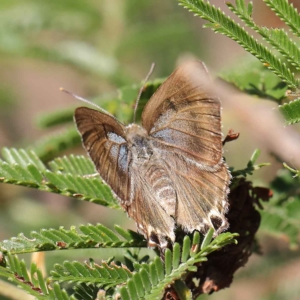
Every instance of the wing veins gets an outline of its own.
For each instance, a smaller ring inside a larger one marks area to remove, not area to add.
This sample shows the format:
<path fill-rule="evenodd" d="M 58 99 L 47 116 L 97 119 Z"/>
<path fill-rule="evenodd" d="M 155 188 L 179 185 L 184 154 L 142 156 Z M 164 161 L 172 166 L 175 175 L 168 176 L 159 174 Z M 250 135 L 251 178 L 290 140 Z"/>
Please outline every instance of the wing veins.
<path fill-rule="evenodd" d="M 191 177 L 176 170 L 175 169 L 175 173 L 179 174 L 182 177 L 186 178 L 187 181 L 193 186 L 196 191 L 200 193 L 205 200 L 212 205 L 214 204 L 206 198 L 201 192 L 201 188 L 200 191 L 195 184 L 194 182 L 199 182 L 206 187 L 204 188 L 208 190 L 213 194 L 215 194 L 213 189 L 210 186 L 210 185 L 203 183 L 205 182 L 201 182 L 198 180 L 194 179 L 194 181 L 193 182 Z M 222 192 L 224 191 L 222 190 L 221 190 Z"/>
<path fill-rule="evenodd" d="M 193 137 L 196 137 L 202 140 L 206 140 L 206 141 L 210 142 L 211 140 L 198 135 L 189 133 L 185 131 L 175 128 L 171 126 L 166 126 L 162 127 L 159 131 L 160 131 L 166 128 L 168 129 L 172 129 L 172 130 L 186 134 Z M 211 148 L 201 147 L 206 149 L 208 150 L 209 149 L 213 149 L 215 148 Z"/>
<path fill-rule="evenodd" d="M 96 138 L 91 144 L 89 147 L 88 151 L 93 148 L 94 144 L 98 142 L 98 141 Z M 100 145 L 101 145 L 106 142 L 105 140 L 103 141 L 101 141 Z"/>
<path fill-rule="evenodd" d="M 164 99 L 168 99 L 174 97 L 179 93 L 187 87 L 185 86 L 189 86 L 188 85 L 186 82 L 181 88 L 176 91 L 172 92 L 174 93 L 170 95 L 166 98 Z M 197 86 L 198 87 L 194 87 L 187 92 L 189 92 L 194 89 L 199 87 Z"/>
<path fill-rule="evenodd" d="M 197 99 L 197 95 L 202 95 L 199 93 L 191 94 L 192 91 L 197 89 L 202 88 L 198 85 L 191 88 L 186 91 L 186 95 L 187 94 L 189 95 L 186 97 L 180 97 L 180 101 L 189 99 L 193 97 L 196 97 L 193 101 L 200 101 L 211 100 L 211 98 L 198 98 Z M 173 98 L 174 97 L 181 92 L 183 92 L 181 91 L 187 88 L 185 87 L 189 85 L 187 83 L 184 85 L 179 89 L 172 94 L 165 98 L 164 100 Z"/>
<path fill-rule="evenodd" d="M 210 123 L 209 122 L 205 122 L 198 120 L 191 119 L 185 118 L 176 118 L 172 120 L 171 119 L 170 123 L 175 122 L 173 121 L 184 120 L 189 122 L 200 123 L 210 125 Z M 216 132 L 210 129 L 202 127 L 196 127 L 199 129 L 210 132 L 215 133 L 215 135 L 222 136 L 221 132 L 219 135 L 217 132 Z M 159 131 L 158 129 L 157 131 Z"/>
<path fill-rule="evenodd" d="M 178 113 L 189 111 L 195 107 L 195 108 L 199 108 L 198 107 L 197 105 L 192 105 L 194 106 L 188 106 L 190 107 L 183 108 L 179 110 L 178 110 L 177 114 Z M 208 115 L 213 116 L 219 118 L 220 116 L 221 115 L 217 115 L 209 113 L 195 112 L 193 113 L 203 115 Z M 198 99 L 197 101 L 199 101 Z"/>
<path fill-rule="evenodd" d="M 204 181 L 201 181 L 195 178 L 192 179 L 196 182 L 200 182 L 198 183 L 203 184 L 206 185 L 202 182 Z M 217 176 L 218 178 L 222 179 L 218 176 L 217 175 L 217 172 L 216 172 L 211 173 L 215 175 L 213 176 Z M 217 187 L 220 191 L 224 192 L 224 190 L 223 190 L 219 187 L 217 185 Z M 213 192 L 213 191 L 210 187 L 209 189 Z M 187 176 L 185 176 L 189 178 L 191 177 Z M 209 181 L 212 183 L 210 180 Z"/>
<path fill-rule="evenodd" d="M 201 93 L 197 93 L 191 94 L 190 92 L 195 89 L 199 87 L 196 87 L 189 90 L 189 95 L 185 97 L 181 97 L 180 100 L 182 100 L 180 101 L 189 99 L 193 98 L 193 100 L 189 102 L 203 101 L 204 102 L 206 100 L 211 100 L 211 98 L 201 98 L 197 97 L 202 94 Z"/>
<path fill-rule="evenodd" d="M 195 156 L 195 154 L 196 153 L 191 152 L 186 149 L 176 146 L 172 144 L 167 143 L 161 140 L 158 140 L 151 137 L 151 139 L 152 139 L 159 143 L 166 145 L 167 147 L 174 148 L 178 149 L 185 153 L 189 153 L 190 155 Z M 207 159 L 206 160 L 211 162 L 214 163 L 214 161 Z M 201 158 L 201 156 L 198 156 L 196 155 L 199 158 Z M 204 148 L 206 147 L 201 147 Z"/>
<path fill-rule="evenodd" d="M 171 123 L 178 120 L 182 120 L 190 122 L 199 123 L 210 125 L 211 123 L 212 122 L 207 122 L 200 120 L 193 119 L 180 117 L 178 118 L 173 118 L 170 120 L 170 124 Z"/>
<path fill-rule="evenodd" d="M 110 145 L 105 154 L 105 158 L 104 161 L 106 161 L 112 147 L 112 143 L 110 143 Z M 110 173 L 111 167 L 109 166 L 109 167 L 107 171 L 107 176 L 109 179 L 109 175 Z M 111 162 L 108 158 L 109 165 L 110 165 L 111 165 Z"/>

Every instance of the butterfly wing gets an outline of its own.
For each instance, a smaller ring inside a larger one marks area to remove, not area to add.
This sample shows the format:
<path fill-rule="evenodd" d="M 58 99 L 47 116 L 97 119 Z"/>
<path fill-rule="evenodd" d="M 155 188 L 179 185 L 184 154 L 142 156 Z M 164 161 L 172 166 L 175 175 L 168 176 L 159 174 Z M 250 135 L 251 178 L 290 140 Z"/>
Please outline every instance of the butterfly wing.
<path fill-rule="evenodd" d="M 213 228 L 217 234 L 223 231 L 228 227 L 228 223 L 225 217 L 228 208 L 227 195 L 229 191 L 228 185 L 231 177 L 225 164 L 222 164 L 218 170 L 214 171 L 201 170 L 194 164 L 188 163 L 175 156 L 171 156 L 165 153 L 161 155 L 165 157 L 165 165 L 168 166 L 169 173 L 176 190 L 177 200 L 177 204 L 176 223 L 182 227 L 186 231 L 191 232 L 195 229 L 205 234 L 209 228 Z"/>
<path fill-rule="evenodd" d="M 211 94 L 209 87 L 209 79 L 205 66 L 199 62 L 190 62 L 176 69 L 171 75 L 160 87 L 148 102 L 142 114 L 143 125 L 152 139 L 154 148 L 160 153 L 161 165 L 167 169 L 176 191 L 177 197 L 176 223 L 180 225 L 187 231 L 198 230 L 205 233 L 209 227 L 213 227 L 219 233 L 229 226 L 225 217 L 228 206 L 227 198 L 230 175 L 226 165 L 223 161 L 222 153 L 221 111 L 219 99 Z"/>
<path fill-rule="evenodd" d="M 80 107 L 75 110 L 74 118 L 78 129 L 82 137 L 82 141 L 85 148 L 95 165 L 97 170 L 103 179 L 112 189 L 120 200 L 122 205 L 125 201 L 130 201 L 130 183 L 129 169 L 130 153 L 125 139 L 124 126 L 111 116 L 96 110 L 85 107 Z"/>
<path fill-rule="evenodd" d="M 222 138 L 221 127 L 220 104 L 219 99 L 211 95 L 207 88 L 209 80 L 206 68 L 201 62 L 189 62 L 176 69 L 160 87 L 147 103 L 142 114 L 143 126 L 153 138 L 160 141 L 161 146 L 173 152 L 181 154 L 184 159 L 192 161 L 205 170 L 216 169 L 222 161 Z"/>

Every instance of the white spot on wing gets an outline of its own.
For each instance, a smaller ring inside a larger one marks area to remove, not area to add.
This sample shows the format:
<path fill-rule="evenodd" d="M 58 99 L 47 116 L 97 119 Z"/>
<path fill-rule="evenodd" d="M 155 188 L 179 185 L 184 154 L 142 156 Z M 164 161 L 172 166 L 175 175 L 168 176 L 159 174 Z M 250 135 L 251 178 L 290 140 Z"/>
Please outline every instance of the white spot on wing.
<path fill-rule="evenodd" d="M 124 139 L 120 136 L 115 133 L 111 132 L 110 131 L 107 135 L 110 141 L 117 143 L 124 143 L 126 142 L 125 139 Z"/>

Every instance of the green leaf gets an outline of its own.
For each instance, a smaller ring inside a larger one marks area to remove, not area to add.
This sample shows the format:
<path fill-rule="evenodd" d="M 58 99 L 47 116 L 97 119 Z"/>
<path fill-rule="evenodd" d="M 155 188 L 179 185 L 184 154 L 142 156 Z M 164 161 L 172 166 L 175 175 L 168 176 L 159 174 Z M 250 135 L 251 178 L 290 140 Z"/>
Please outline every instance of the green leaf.
<path fill-rule="evenodd" d="M 132 298 L 130 297 L 128 289 L 122 288 L 121 287 L 120 292 L 122 298 L 121 299 L 127 300 L 131 300 Z"/>
<path fill-rule="evenodd" d="M 49 128 L 54 126 L 72 122 L 73 120 L 74 109 L 69 109 L 65 110 L 61 110 L 43 115 L 39 117 L 37 121 L 38 125 L 42 128 Z"/>
<path fill-rule="evenodd" d="M 299 177 L 300 175 L 300 170 L 293 169 L 293 168 L 289 166 L 285 163 L 283 163 L 283 166 L 291 172 L 295 174 L 293 177 L 296 178 L 294 177 Z"/>
<path fill-rule="evenodd" d="M 255 149 L 255 150 L 252 155 L 249 162 L 248 162 L 247 166 L 253 166 L 256 162 L 258 158 L 260 155 L 261 151 L 259 149 Z"/>
<path fill-rule="evenodd" d="M 118 106 L 122 104 L 122 109 L 118 109 L 116 113 L 117 119 L 122 120 L 126 123 L 132 123 L 133 121 L 134 105 L 138 95 L 138 93 L 141 87 L 141 83 L 140 85 L 134 84 L 136 85 L 124 86 L 118 90 L 119 94 L 119 101 Z M 153 81 L 149 81 L 144 85 L 143 90 L 138 105 L 136 114 L 137 118 L 136 122 L 139 122 L 141 119 L 141 115 L 144 107 L 148 101 L 154 93 L 164 80 L 165 79 L 156 79 Z"/>
<path fill-rule="evenodd" d="M 298 123 L 300 122 L 300 98 L 297 99 L 288 103 L 282 104 L 284 105 L 279 106 L 279 110 L 282 114 L 284 117 L 287 124 L 289 125 L 293 124 Z"/>
<path fill-rule="evenodd" d="M 296 8 L 294 8 L 293 4 L 288 2 L 287 0 L 264 0 L 264 1 L 280 18 L 282 20 L 289 26 L 292 31 L 296 36 L 300 37 L 300 16 Z"/>
<path fill-rule="evenodd" d="M 211 227 L 208 232 L 204 238 L 201 245 L 201 249 L 206 248 L 208 246 L 212 239 L 214 232 L 214 231 Z"/>
<path fill-rule="evenodd" d="M 236 41 L 249 52 L 255 56 L 294 90 L 297 96 L 299 93 L 299 80 L 294 78 L 294 76 L 284 63 L 274 55 L 265 47 L 260 44 L 242 28 L 223 13 L 207 2 L 199 0 L 180 0 L 186 7 L 204 19 L 209 21 L 210 27 L 215 31 L 226 35 Z M 300 70 L 300 50 L 296 43 L 288 37 L 287 33 L 282 29 L 270 29 L 258 26 L 252 19 L 252 4 L 246 5 L 244 0 L 236 0 L 236 7 L 231 3 L 227 3 L 228 8 L 242 19 L 248 26 L 257 32 L 289 61 L 298 70 Z M 296 9 L 285 0 L 264 0 L 268 6 L 270 6 L 291 28 L 294 33 L 299 36 L 300 17 Z M 300 112 L 298 108 L 298 99 L 294 101 L 283 105 L 279 107 L 288 125 L 296 123 L 300 121 Z M 263 97 L 273 98 L 273 96 L 269 95 L 255 86 L 250 92 Z M 283 95 L 278 99 L 280 100 L 285 96 Z M 233 79 L 238 82 L 241 79 Z M 295 24 L 299 24 L 298 28 Z"/>
<path fill-rule="evenodd" d="M 81 144 L 81 139 L 79 134 L 73 125 L 72 127 L 65 129 L 60 132 L 56 132 L 50 135 L 43 137 L 31 146 L 30 149 L 34 151 L 41 160 L 46 162 L 52 159 L 57 156 L 62 152 L 73 147 Z"/>
<path fill-rule="evenodd" d="M 46 169 L 45 165 L 43 164 L 33 150 L 26 151 L 23 149 L 18 150 L 14 148 L 10 149 L 6 148 L 2 148 L 2 155 L 5 160 L 10 164 L 20 165 L 21 167 L 26 168 L 29 164 L 34 165 L 37 169 L 41 171 L 45 171 Z"/>
<path fill-rule="evenodd" d="M 39 232 L 34 231 L 30 233 L 30 238 L 25 237 L 22 233 L 16 237 L 0 242 L 0 252 L 14 254 L 27 253 L 41 251 L 64 250 L 69 249 L 102 248 L 111 248 L 115 247 L 119 248 L 138 247 L 146 247 L 147 244 L 143 237 L 137 234 L 133 235 L 129 230 L 127 236 L 131 236 L 131 239 L 125 239 L 117 235 L 112 231 L 100 224 L 94 225 L 89 224 L 80 226 L 80 231 L 73 227 L 69 230 L 67 230 L 62 227 L 58 229 L 43 229 Z"/>
<path fill-rule="evenodd" d="M 257 58 L 278 76 L 285 82 L 286 82 L 291 89 L 297 90 L 299 86 L 299 80 L 295 78 L 293 74 L 280 59 L 275 56 L 268 48 L 264 46 L 246 32 L 243 28 L 228 17 L 221 10 L 216 8 L 208 2 L 201 0 L 179 0 L 180 4 L 195 14 L 208 21 L 209 23 L 205 25 L 218 33 L 224 34 L 238 43 L 247 51 L 254 55 Z"/>
<path fill-rule="evenodd" d="M 264 210 L 260 212 L 262 218 L 260 225 L 260 229 L 278 237 L 279 237 L 283 234 L 289 238 L 291 248 L 298 248 L 299 244 L 298 240 L 298 236 L 300 232 L 299 227 L 300 225 L 298 217 L 294 219 L 294 215 L 290 216 L 291 211 L 288 207 L 280 208 L 276 208 L 269 205 L 264 205 Z M 291 207 L 298 209 L 300 208 L 300 200 L 298 199 L 296 203 Z"/>
<path fill-rule="evenodd" d="M 260 226 L 261 230 L 276 236 L 280 236 L 284 235 L 289 238 L 291 248 L 295 247 L 299 247 L 299 242 L 298 237 L 300 233 L 300 223 L 299 212 L 300 210 L 299 177 L 293 177 L 292 174 L 298 173 L 297 169 L 292 172 L 283 169 L 278 171 L 277 177 L 271 182 L 270 186 L 273 193 L 273 197 L 268 202 L 264 203 L 263 208 L 260 212 L 262 218 Z"/>
<path fill-rule="evenodd" d="M 81 176 L 88 175 L 95 173 L 95 168 L 91 160 L 90 160 L 83 156 L 79 156 L 71 155 L 70 156 L 66 156 L 57 158 L 52 161 L 48 164 L 51 170 L 51 171 L 56 173 L 59 172 L 64 174 L 81 175 Z"/>
<path fill-rule="evenodd" d="M 200 251 L 200 246 L 191 245 L 191 240 L 187 235 L 185 238 L 182 247 L 182 254 L 180 257 L 181 246 L 176 242 L 173 247 L 173 252 L 167 248 L 165 254 L 166 260 L 164 264 L 159 257 L 155 258 L 154 261 L 147 265 L 142 264 L 138 270 L 134 277 L 136 279 L 129 279 L 126 285 L 121 288 L 120 292 L 122 296 L 127 297 L 132 300 L 139 299 L 137 288 L 135 287 L 134 282 L 144 283 L 143 288 L 145 292 L 143 299 L 161 299 L 164 293 L 165 289 L 178 280 L 184 277 L 185 274 L 191 270 L 194 265 L 202 261 L 205 261 L 208 254 L 236 241 L 234 240 L 235 234 L 225 233 L 218 236 L 216 239 L 209 243 L 209 241 Z M 185 299 L 191 299 L 189 293 L 183 289 L 181 290 L 186 297 Z M 181 289 L 183 287 L 178 281 L 176 286 Z M 206 240 L 207 241 L 211 239 L 211 232 Z M 199 240 L 197 236 L 193 241 Z M 192 257 L 189 253 L 194 253 Z M 195 253 L 195 249 L 199 250 Z"/>
<path fill-rule="evenodd" d="M 185 236 L 183 243 L 183 245 L 181 259 L 182 262 L 187 262 L 185 261 L 189 258 L 190 254 L 191 246 L 191 242 L 189 237 Z M 208 235 L 209 234 L 205 235 L 208 236 Z"/>
<path fill-rule="evenodd" d="M 0 182 L 36 188 L 44 191 L 57 193 L 78 199 L 95 203 L 117 209 L 120 209 L 120 205 L 113 195 L 109 187 L 97 176 L 84 176 L 88 173 L 94 173 L 94 169 L 93 165 L 89 159 L 82 156 L 73 156 L 57 159 L 49 163 L 51 170 L 47 170 L 45 166 L 40 159 L 36 156 L 32 150 L 26 151 L 22 149 L 20 150 L 3 148 L 3 155 L 6 161 L 0 159 Z"/>
<path fill-rule="evenodd" d="M 256 25 L 253 20 L 250 14 L 248 14 L 248 10 L 246 10 L 244 0 L 236 1 L 236 8 L 230 3 L 226 3 L 230 10 L 234 12 L 238 16 L 251 28 L 261 35 L 265 41 L 266 40 L 269 43 L 278 51 L 293 65 L 299 70 L 300 68 L 300 60 L 299 62 L 300 55 L 300 51 L 298 47 L 294 41 L 289 38 L 286 32 L 282 29 L 270 29 Z"/>
<path fill-rule="evenodd" d="M 258 149 L 256 149 L 253 153 L 248 163 L 247 164 L 246 168 L 239 170 L 233 170 L 232 169 L 231 174 L 234 178 L 239 176 L 246 177 L 248 176 L 246 175 L 252 175 L 253 173 L 253 171 L 257 170 L 265 166 L 269 166 L 271 164 L 267 163 L 263 163 L 255 165 L 255 163 L 258 158 L 260 154 L 260 150 Z"/>
<path fill-rule="evenodd" d="M 182 249 L 186 248 L 180 256 L 181 248 L 179 244 L 175 243 L 173 252 L 167 248 L 166 253 L 166 264 L 158 256 L 149 264 L 134 264 L 137 268 L 135 272 L 131 272 L 128 268 L 123 265 L 117 265 L 113 262 L 109 261 L 103 261 L 98 264 L 91 260 L 87 263 L 65 261 L 62 265 L 56 264 L 51 272 L 51 277 L 47 279 L 47 286 L 40 271 L 35 264 L 31 264 L 30 269 L 31 276 L 29 276 L 24 261 L 19 261 L 17 257 L 10 254 L 6 255 L 7 262 L 6 267 L 0 267 L 0 276 L 7 277 L 14 281 L 20 283 L 19 286 L 39 299 L 75 299 L 69 297 L 65 291 L 61 289 L 58 283 L 67 283 L 76 284 L 74 289 L 76 296 L 80 295 L 81 299 L 95 299 L 90 297 L 96 291 L 95 287 L 109 291 L 115 291 L 121 286 L 120 292 L 122 297 L 130 299 L 161 299 L 164 292 L 165 288 L 173 284 L 175 288 L 180 289 L 184 299 L 191 299 L 188 290 L 182 288 L 183 283 L 179 280 L 184 277 L 186 273 L 192 270 L 194 266 L 205 260 L 208 254 L 234 242 L 235 234 L 226 233 L 218 236 L 217 238 L 200 250 L 200 244 L 191 246 L 191 241 L 189 237 L 184 238 Z M 34 234 L 31 239 L 27 239 L 28 243 L 38 242 L 56 245 L 68 249 L 69 244 L 80 245 L 82 240 L 91 240 L 91 236 L 79 235 L 73 230 L 71 234 L 61 228 L 59 231 L 52 230 L 44 231 L 39 234 Z M 104 238 L 109 243 L 116 237 L 111 235 L 111 231 L 108 236 L 106 228 Z M 199 241 L 199 237 L 195 237 L 193 241 Z M 187 255 L 193 252 L 193 256 Z M 52 288 L 48 289 L 51 283 Z M 97 227 L 103 229 L 103 226 Z"/>
<path fill-rule="evenodd" d="M 51 271 L 51 276 L 49 279 L 50 282 L 55 281 L 62 283 L 62 282 L 75 283 L 85 283 L 88 285 L 94 285 L 99 288 L 108 289 L 124 283 L 130 278 L 132 278 L 132 273 L 124 266 L 118 266 L 113 263 L 108 264 L 104 261 L 99 264 L 94 263 L 90 264 L 86 263 L 73 262 L 65 261 L 62 265 L 56 264 L 53 271 Z"/>
<path fill-rule="evenodd" d="M 193 300 L 191 290 L 188 288 L 182 280 L 176 280 L 174 284 L 174 287 L 177 293 L 181 300 Z"/>
<path fill-rule="evenodd" d="M 6 268 L 0 266 L 0 276 L 8 279 L 16 284 L 25 291 L 29 294 L 35 297 L 35 299 L 42 300 L 66 300 L 70 299 L 65 290 L 62 290 L 58 284 L 55 284 L 52 289 L 48 289 L 48 287 L 45 283 L 41 270 L 36 267 L 35 263 L 30 264 L 31 276 L 29 276 L 24 260 L 19 260 L 17 256 L 9 254 L 5 257 L 7 261 L 7 265 Z"/>
<path fill-rule="evenodd" d="M 247 93 L 248 94 L 257 96 L 265 99 L 269 99 L 280 103 L 285 96 L 286 90 L 286 84 L 281 81 L 280 78 L 273 73 L 264 66 L 256 59 L 252 56 L 247 56 L 240 60 L 239 60 L 230 67 L 223 70 L 218 75 L 224 80 L 235 85 L 239 89 Z"/>

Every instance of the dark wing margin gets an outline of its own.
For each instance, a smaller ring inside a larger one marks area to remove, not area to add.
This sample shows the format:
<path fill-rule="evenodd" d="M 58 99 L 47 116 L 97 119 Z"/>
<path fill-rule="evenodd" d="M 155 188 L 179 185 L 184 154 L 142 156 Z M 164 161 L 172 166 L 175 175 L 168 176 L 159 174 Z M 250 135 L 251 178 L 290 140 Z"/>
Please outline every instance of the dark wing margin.
<path fill-rule="evenodd" d="M 142 115 L 143 125 L 151 137 L 155 138 L 157 142 L 157 147 L 180 154 L 187 160 L 193 161 L 200 167 L 207 170 L 218 169 L 218 165 L 222 163 L 222 143 L 221 120 L 221 113 L 220 102 L 218 98 L 212 95 L 210 88 L 211 85 L 209 76 L 203 63 L 197 61 L 193 61 L 185 64 L 175 70 L 153 95 L 146 105 Z"/>
<path fill-rule="evenodd" d="M 96 169 L 102 178 L 112 189 L 121 201 L 121 204 L 130 200 L 130 192 L 129 157 L 130 155 L 125 138 L 124 130 L 124 126 L 111 116 L 96 110 L 85 107 L 80 107 L 75 110 L 74 119 L 77 125 L 78 130 L 81 135 L 83 144 L 85 148 L 95 165 Z"/>

